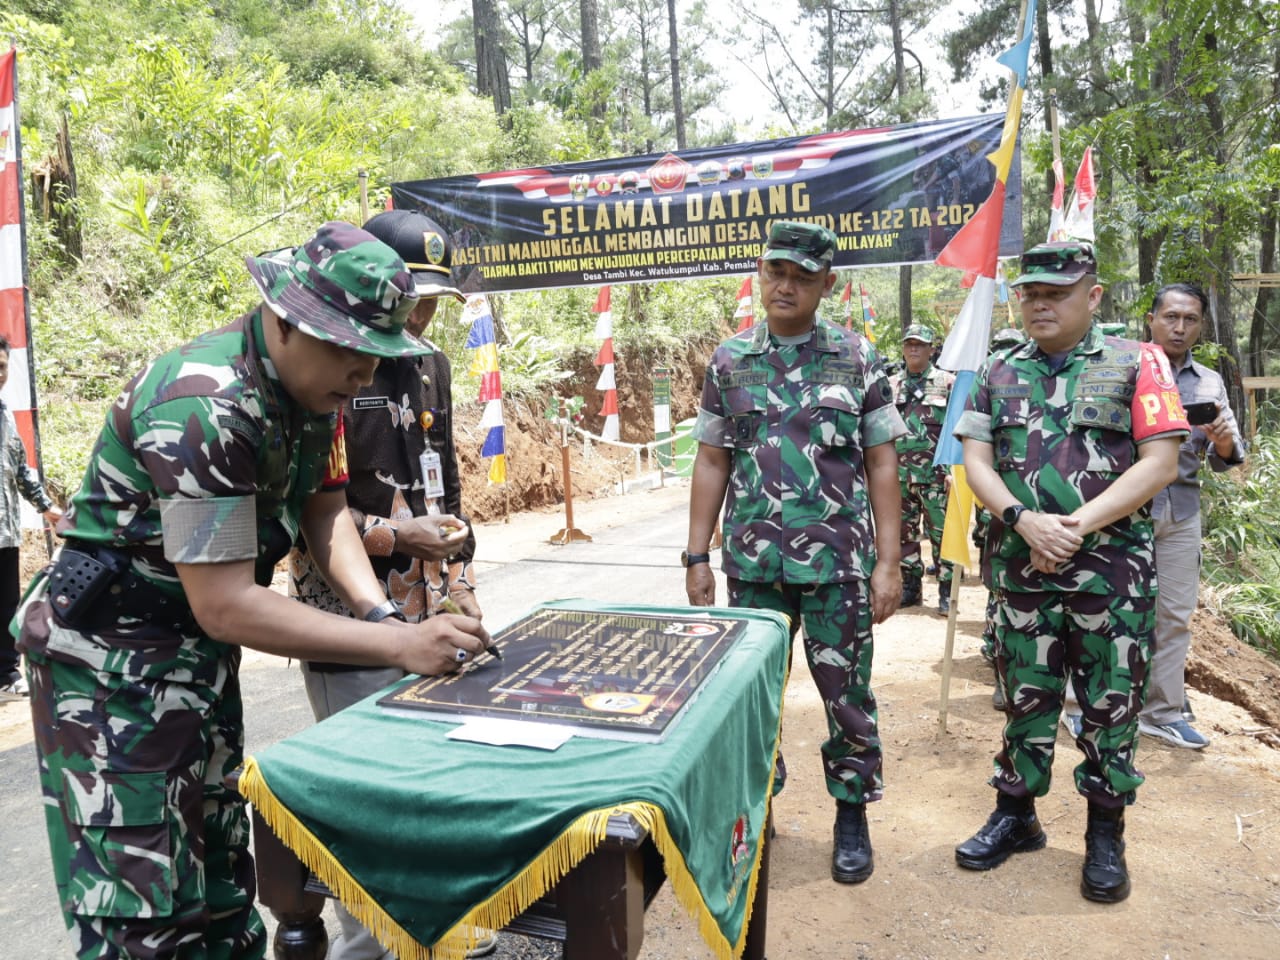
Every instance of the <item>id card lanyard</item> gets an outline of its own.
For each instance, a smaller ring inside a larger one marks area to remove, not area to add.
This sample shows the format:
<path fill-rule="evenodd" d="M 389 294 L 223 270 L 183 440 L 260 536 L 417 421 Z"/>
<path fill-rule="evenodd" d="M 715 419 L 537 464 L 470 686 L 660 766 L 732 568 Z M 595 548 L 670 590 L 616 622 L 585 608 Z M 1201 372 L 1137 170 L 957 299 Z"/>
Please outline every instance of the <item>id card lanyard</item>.
<path fill-rule="evenodd" d="M 444 496 L 444 489 L 441 456 L 428 445 L 419 456 L 420 469 L 424 490 L 424 496 L 427 513 L 431 515 L 439 515 L 441 511 L 438 500 Z"/>

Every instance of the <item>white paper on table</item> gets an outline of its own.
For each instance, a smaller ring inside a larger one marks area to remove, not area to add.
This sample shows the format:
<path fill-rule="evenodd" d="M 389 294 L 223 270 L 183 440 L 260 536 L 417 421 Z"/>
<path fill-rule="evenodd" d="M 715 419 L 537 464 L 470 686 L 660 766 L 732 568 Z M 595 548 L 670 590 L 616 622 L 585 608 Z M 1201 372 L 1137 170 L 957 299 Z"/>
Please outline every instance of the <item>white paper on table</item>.
<path fill-rule="evenodd" d="M 546 750 L 556 750 L 574 734 L 573 728 L 564 725 L 544 723 L 534 723 L 498 718 L 481 717 L 469 720 L 447 733 L 449 739 L 503 746 L 516 745 Z"/>

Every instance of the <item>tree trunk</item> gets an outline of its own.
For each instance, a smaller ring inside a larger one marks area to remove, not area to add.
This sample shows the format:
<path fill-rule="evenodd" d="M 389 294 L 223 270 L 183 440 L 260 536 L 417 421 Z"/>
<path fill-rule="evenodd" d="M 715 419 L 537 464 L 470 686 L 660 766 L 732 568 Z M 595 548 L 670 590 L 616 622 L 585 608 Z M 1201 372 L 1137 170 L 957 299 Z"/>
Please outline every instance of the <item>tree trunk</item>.
<path fill-rule="evenodd" d="M 912 321 L 912 265 L 906 264 L 899 267 L 899 301 L 898 305 L 899 313 L 900 328 L 903 334 Z"/>
<path fill-rule="evenodd" d="M 495 112 L 500 116 L 511 108 L 511 99 L 506 56 L 501 44 L 502 30 L 494 0 L 473 0 L 473 27 L 476 51 L 476 90 L 479 95 L 491 97 L 494 104 Z"/>
<path fill-rule="evenodd" d="M 678 24 L 676 12 L 675 0 L 667 0 L 670 46 L 671 77 L 673 110 L 676 136 L 678 149 L 685 149 L 687 145 L 686 132 L 686 120 L 683 109 L 678 36 Z"/>
<path fill-rule="evenodd" d="M 1276 268 L 1277 222 L 1276 210 L 1280 207 L 1280 190 L 1273 189 L 1265 198 L 1259 222 L 1259 253 L 1258 268 L 1262 277 L 1254 302 L 1249 337 L 1249 354 L 1247 358 L 1247 371 L 1250 376 L 1265 376 L 1268 341 L 1267 332 L 1270 308 L 1275 296 L 1276 288 L 1268 285 L 1267 275 L 1274 275 Z"/>
<path fill-rule="evenodd" d="M 584 74 L 600 69 L 603 64 L 599 35 L 597 0 L 579 0 L 583 64 Z"/>

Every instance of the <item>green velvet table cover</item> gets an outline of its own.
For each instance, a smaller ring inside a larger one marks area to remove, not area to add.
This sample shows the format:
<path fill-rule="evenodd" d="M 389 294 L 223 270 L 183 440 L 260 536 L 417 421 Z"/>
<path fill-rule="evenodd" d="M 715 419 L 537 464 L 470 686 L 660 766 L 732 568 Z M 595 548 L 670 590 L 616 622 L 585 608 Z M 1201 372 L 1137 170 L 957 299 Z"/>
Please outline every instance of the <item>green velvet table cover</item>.
<path fill-rule="evenodd" d="M 746 629 L 662 741 L 650 743 L 574 737 L 554 751 L 449 740 L 445 736 L 457 724 L 379 707 L 377 694 L 247 759 L 239 787 L 270 827 L 400 960 L 462 957 L 477 926 L 499 929 L 532 904 L 603 841 L 609 815 L 627 811 L 651 832 L 676 896 L 697 920 L 701 934 L 718 957 L 737 958 L 745 945 L 770 799 L 789 655 L 787 618 L 767 611 L 701 607 L 701 612 L 745 621 Z M 689 617 L 690 608 L 606 604 L 566 599 L 543 607 Z"/>

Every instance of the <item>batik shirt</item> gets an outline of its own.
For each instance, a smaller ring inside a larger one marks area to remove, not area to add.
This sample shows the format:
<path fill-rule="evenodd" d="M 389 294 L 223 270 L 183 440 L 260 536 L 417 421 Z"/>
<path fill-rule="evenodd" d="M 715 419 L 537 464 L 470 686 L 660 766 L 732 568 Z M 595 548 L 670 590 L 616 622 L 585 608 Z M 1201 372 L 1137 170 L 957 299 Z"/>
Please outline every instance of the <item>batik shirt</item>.
<path fill-rule="evenodd" d="M 1022 504 L 1040 513 L 1067 515 L 1101 494 L 1138 460 L 1138 446 L 1155 438 L 1188 436 L 1189 428 L 1163 351 L 1150 345 L 1103 335 L 1095 324 L 1057 366 L 1033 341 L 992 355 L 978 374 L 955 434 L 992 444 L 994 466 L 1010 493 Z M 1016 592 L 1061 591 L 1130 596 L 1154 596 L 1156 589 L 1150 510 L 1146 507 L 1087 536 L 1077 553 L 1050 575 L 1032 568 L 1028 543 L 993 515 L 988 532 L 993 587 Z"/>
<path fill-rule="evenodd" d="M 438 608 L 451 586 L 475 589 L 472 561 L 475 548 L 474 532 L 470 532 L 458 554 L 446 565 L 438 561 L 423 561 L 394 550 L 397 524 L 432 511 L 462 517 L 461 485 L 452 430 L 451 368 L 445 354 L 432 344 L 432 354 L 380 362 L 372 383 L 349 402 L 343 413 L 347 501 L 375 572 L 389 598 L 396 600 L 409 620 L 416 621 Z M 308 554 L 300 546 L 290 557 L 291 594 L 317 608 L 349 616 L 350 612 L 315 569 Z M 421 473 L 420 455 L 427 446 L 440 456 L 444 495 L 429 503 Z"/>
<path fill-rule="evenodd" d="M 751 582 L 825 583 L 868 578 L 875 564 L 874 535 L 865 474 L 864 449 L 892 441 L 906 432 L 875 349 L 861 336 L 819 320 L 810 339 L 802 344 L 777 344 L 764 322 L 718 346 L 708 366 L 694 436 L 700 443 L 731 450 L 731 469 L 723 520 L 723 569 L 727 576 Z"/>
<path fill-rule="evenodd" d="M 902 482 L 912 484 L 928 484 L 937 482 L 945 469 L 940 470 L 932 464 L 944 424 L 949 395 L 954 381 L 954 375 L 929 364 L 922 372 L 913 375 L 904 368 L 888 378 L 894 394 L 894 402 L 906 426 L 907 433 L 898 440 L 899 476 Z"/>

